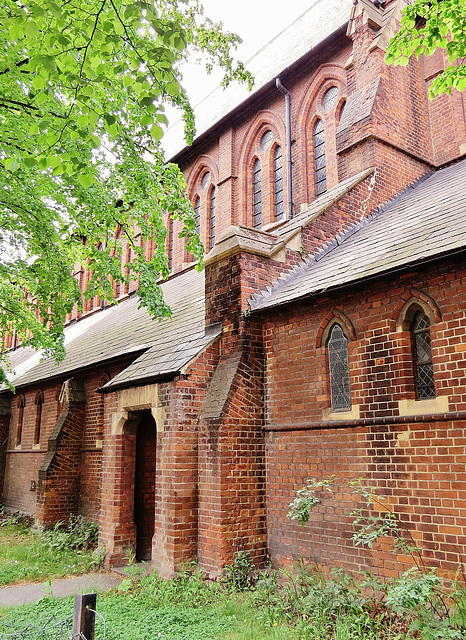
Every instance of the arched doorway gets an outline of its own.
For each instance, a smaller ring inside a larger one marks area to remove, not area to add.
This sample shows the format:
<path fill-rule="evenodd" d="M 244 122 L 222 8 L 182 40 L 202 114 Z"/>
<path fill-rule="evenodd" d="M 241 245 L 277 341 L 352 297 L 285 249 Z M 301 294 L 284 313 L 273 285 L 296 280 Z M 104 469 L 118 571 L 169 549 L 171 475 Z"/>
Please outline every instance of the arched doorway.
<path fill-rule="evenodd" d="M 140 413 L 141 419 L 137 427 L 136 442 L 135 476 L 134 491 L 134 522 L 136 526 L 136 561 L 150 561 L 152 557 L 152 539 L 154 534 L 155 516 L 156 453 L 156 422 L 149 411 Z"/>

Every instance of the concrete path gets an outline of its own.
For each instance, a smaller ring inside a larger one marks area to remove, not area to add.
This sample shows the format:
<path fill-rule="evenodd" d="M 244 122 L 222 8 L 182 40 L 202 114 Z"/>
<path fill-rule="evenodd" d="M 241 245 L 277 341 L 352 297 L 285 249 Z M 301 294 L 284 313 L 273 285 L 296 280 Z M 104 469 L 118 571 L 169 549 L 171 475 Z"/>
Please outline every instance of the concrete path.
<path fill-rule="evenodd" d="M 36 602 L 45 596 L 64 597 L 76 593 L 80 593 L 103 592 L 119 585 L 123 578 L 123 576 L 112 573 L 91 573 L 86 575 L 76 576 L 72 576 L 68 578 L 54 581 L 49 586 L 48 582 L 36 584 L 17 585 L 2 587 L 0 589 L 0 606 L 14 606 Z"/>

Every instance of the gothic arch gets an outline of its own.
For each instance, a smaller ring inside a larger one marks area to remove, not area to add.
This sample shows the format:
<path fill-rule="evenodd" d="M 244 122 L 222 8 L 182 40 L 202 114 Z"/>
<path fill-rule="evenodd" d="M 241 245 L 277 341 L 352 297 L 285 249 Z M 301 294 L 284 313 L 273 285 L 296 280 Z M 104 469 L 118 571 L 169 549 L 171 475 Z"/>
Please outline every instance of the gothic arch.
<path fill-rule="evenodd" d="M 263 175 L 267 177 L 267 182 L 270 182 L 273 162 L 273 150 L 278 143 L 283 148 L 286 139 L 284 123 L 281 118 L 271 111 L 265 110 L 258 113 L 249 126 L 244 134 L 243 139 L 239 147 L 238 160 L 238 174 L 241 178 L 239 186 L 240 201 L 239 214 L 239 219 L 232 222 L 248 225 L 252 219 L 252 210 L 250 204 L 252 200 L 252 184 L 249 178 L 255 157 L 259 157 L 262 167 Z M 272 143 L 265 153 L 259 153 L 259 145 L 261 137 L 267 130 L 271 130 L 273 135 Z M 265 207 L 270 208 L 268 199 Z M 270 200 L 270 193 L 266 197 Z M 285 184 L 285 192 L 288 185 Z"/>
<path fill-rule="evenodd" d="M 322 322 L 317 333 L 316 348 L 319 349 L 325 346 L 331 330 L 335 324 L 339 324 L 349 342 L 350 341 L 356 340 L 356 332 L 353 324 L 347 315 L 340 309 L 335 308 L 330 312 L 329 312 Z"/>
<path fill-rule="evenodd" d="M 330 187 L 338 182 L 338 176 L 336 170 L 336 141 L 335 136 L 338 122 L 336 116 L 340 114 L 341 106 L 346 99 L 346 75 L 344 69 L 339 65 L 322 65 L 317 70 L 313 78 L 298 105 L 297 115 L 298 128 L 296 138 L 304 142 L 300 145 L 300 157 L 298 161 L 303 170 L 302 179 L 305 184 L 309 202 L 315 198 L 314 175 L 313 127 L 318 119 L 323 121 L 326 139 L 326 152 L 329 158 L 335 155 L 335 162 L 332 163 L 329 178 Z M 335 85 L 339 91 L 339 97 L 336 105 L 328 110 L 323 109 L 322 99 L 326 91 Z"/>
<path fill-rule="evenodd" d="M 442 318 L 440 310 L 437 304 L 433 298 L 427 294 L 417 289 L 412 289 L 403 295 L 396 306 L 391 319 L 391 330 L 400 332 L 408 330 L 414 315 L 417 310 L 422 310 L 430 320 L 431 325 L 441 322 Z"/>
<path fill-rule="evenodd" d="M 187 177 L 188 193 L 188 197 L 192 201 L 197 190 L 199 181 L 205 172 L 209 171 L 212 177 L 211 180 L 211 184 L 218 185 L 219 175 L 218 166 L 211 156 L 205 154 L 200 156 L 199 156 L 193 164 L 191 169 Z"/>

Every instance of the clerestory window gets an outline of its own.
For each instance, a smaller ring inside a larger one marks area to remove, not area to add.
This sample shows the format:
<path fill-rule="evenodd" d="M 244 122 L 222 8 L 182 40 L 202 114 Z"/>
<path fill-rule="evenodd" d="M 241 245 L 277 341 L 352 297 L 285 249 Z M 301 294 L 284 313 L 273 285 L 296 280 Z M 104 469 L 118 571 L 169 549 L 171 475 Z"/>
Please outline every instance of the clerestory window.
<path fill-rule="evenodd" d="M 196 230 L 197 234 L 200 235 L 200 217 L 201 201 L 199 196 L 197 196 L 194 205 L 195 220 Z"/>
<path fill-rule="evenodd" d="M 281 146 L 276 146 L 274 153 L 274 197 L 275 219 L 277 221 L 281 220 L 284 212 L 283 197 L 283 190 L 282 151 Z"/>
<path fill-rule="evenodd" d="M 256 159 L 253 166 L 253 182 L 252 180 L 253 188 L 253 224 L 254 228 L 261 228 L 262 199 L 261 188 L 261 165 L 259 159 Z"/>
<path fill-rule="evenodd" d="M 215 210 L 216 194 L 216 190 L 213 186 L 210 192 L 210 233 L 209 248 L 212 249 L 215 243 Z"/>
<path fill-rule="evenodd" d="M 325 139 L 324 126 L 322 120 L 318 119 L 315 123 L 313 133 L 314 158 L 316 195 L 317 196 L 323 193 L 327 190 L 326 179 L 326 168 L 325 145 Z"/>

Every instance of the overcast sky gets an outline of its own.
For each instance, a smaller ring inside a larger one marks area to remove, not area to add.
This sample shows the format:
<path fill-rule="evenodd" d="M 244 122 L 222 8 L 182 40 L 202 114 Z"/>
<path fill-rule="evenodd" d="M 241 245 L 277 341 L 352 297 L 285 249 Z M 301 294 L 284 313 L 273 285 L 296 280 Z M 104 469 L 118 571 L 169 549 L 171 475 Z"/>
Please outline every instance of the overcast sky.
<path fill-rule="evenodd" d="M 205 10 L 205 15 L 216 21 L 223 21 L 225 30 L 237 33 L 243 40 L 237 51 L 237 58 L 245 62 L 267 43 L 309 8 L 316 0 L 287 0 L 281 3 L 273 0 L 201 0 Z M 217 75 L 213 78 L 206 78 L 206 75 L 197 64 L 184 70 L 184 84 L 188 91 L 192 104 L 196 104 L 216 87 L 221 79 L 221 75 Z"/>

